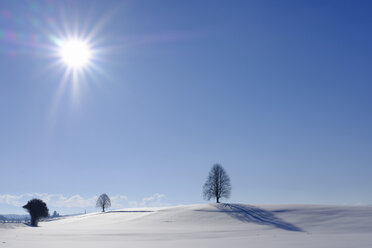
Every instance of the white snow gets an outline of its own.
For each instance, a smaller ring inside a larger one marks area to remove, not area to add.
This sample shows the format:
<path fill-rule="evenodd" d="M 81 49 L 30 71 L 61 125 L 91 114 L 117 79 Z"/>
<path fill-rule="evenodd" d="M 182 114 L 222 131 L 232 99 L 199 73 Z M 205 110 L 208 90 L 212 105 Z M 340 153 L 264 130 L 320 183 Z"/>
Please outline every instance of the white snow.
<path fill-rule="evenodd" d="M 68 247 L 139 247 L 251 247 L 283 247 L 288 248 L 295 247 L 307 248 L 320 247 L 355 248 L 372 247 L 372 206 L 359 207 L 339 206 L 291 205 L 269 205 L 255 206 L 243 204 L 203 204 L 161 208 L 126 209 L 101 213 L 95 213 L 64 218 L 48 222 L 41 222 L 37 228 L 23 225 L 5 226 L 8 224 L 0 224 L 0 247 L 26 247 L 30 248 L 49 247 L 57 248 Z"/>

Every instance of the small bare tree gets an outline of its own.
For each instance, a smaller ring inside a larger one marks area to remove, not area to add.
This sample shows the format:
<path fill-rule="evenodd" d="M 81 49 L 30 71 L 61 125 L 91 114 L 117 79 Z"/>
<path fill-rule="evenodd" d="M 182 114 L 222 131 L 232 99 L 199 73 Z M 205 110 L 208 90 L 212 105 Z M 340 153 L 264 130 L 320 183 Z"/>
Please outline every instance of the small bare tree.
<path fill-rule="evenodd" d="M 210 200 L 211 198 L 215 198 L 217 203 L 219 203 L 220 198 L 228 198 L 230 197 L 231 189 L 230 179 L 229 177 L 222 166 L 218 164 L 215 164 L 210 171 L 206 182 L 203 187 L 203 195 L 206 200 Z"/>
<path fill-rule="evenodd" d="M 105 209 L 110 207 L 111 205 L 111 201 L 109 197 L 108 198 L 107 194 L 103 194 L 97 199 L 96 206 L 97 207 L 98 207 L 102 208 L 102 212 L 105 212 Z"/>

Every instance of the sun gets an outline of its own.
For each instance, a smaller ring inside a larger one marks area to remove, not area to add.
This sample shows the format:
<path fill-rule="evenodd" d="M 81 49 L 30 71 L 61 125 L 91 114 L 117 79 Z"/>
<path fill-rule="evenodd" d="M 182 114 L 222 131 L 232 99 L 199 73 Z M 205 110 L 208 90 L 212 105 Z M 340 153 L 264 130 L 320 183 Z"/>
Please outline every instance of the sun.
<path fill-rule="evenodd" d="M 65 64 L 70 68 L 72 69 L 76 69 L 81 68 L 85 66 L 90 62 L 91 56 L 91 50 L 89 45 L 86 41 L 77 39 L 70 39 L 72 40 L 67 40 L 63 42 L 62 43 L 59 50 L 59 54 L 62 61 Z"/>

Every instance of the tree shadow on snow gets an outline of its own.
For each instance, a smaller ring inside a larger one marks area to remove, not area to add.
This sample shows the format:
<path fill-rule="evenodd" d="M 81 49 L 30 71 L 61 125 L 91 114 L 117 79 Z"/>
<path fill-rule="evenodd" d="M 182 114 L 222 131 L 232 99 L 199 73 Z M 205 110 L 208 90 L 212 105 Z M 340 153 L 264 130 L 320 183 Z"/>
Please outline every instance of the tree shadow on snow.
<path fill-rule="evenodd" d="M 273 212 L 255 207 L 251 206 L 236 204 L 217 204 L 216 207 L 219 211 L 223 212 L 243 222 L 255 223 L 256 224 L 266 225 L 285 230 L 290 231 L 302 232 L 302 229 L 275 216 Z"/>
<path fill-rule="evenodd" d="M 153 212 L 155 211 L 145 210 L 141 210 L 135 211 L 137 210 L 132 211 L 116 210 L 111 210 L 113 211 L 108 211 L 105 213 L 142 213 L 149 212 Z"/>
<path fill-rule="evenodd" d="M 21 223 L 24 225 L 29 227 L 36 228 L 40 226 L 34 226 L 30 224 L 32 223 Z"/>

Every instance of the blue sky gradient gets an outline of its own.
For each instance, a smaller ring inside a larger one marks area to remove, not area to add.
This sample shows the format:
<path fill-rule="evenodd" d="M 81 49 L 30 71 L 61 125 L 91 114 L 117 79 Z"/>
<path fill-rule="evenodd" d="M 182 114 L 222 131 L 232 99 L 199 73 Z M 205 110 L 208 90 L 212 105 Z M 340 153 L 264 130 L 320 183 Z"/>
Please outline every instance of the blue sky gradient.
<path fill-rule="evenodd" d="M 200 190 L 213 163 L 221 163 L 231 177 L 233 188 L 231 202 L 257 203 L 372 204 L 372 131 L 371 71 L 372 45 L 372 3 L 368 1 L 65 1 L 4 1 L 0 7 L 0 169 L 0 213 L 24 212 L 19 207 L 2 201 L 1 195 L 17 196 L 29 193 L 62 194 L 67 197 L 78 195 L 87 198 L 101 194 L 121 195 L 138 202 L 157 193 L 163 195 L 164 204 L 188 204 L 204 202 Z M 93 68 L 76 82 L 68 78 L 62 91 L 61 81 L 64 65 L 50 66 L 58 60 L 52 55 L 50 36 L 59 36 L 55 31 L 80 33 L 96 28 L 100 23 L 104 23 L 93 39 L 97 55 Z M 83 208 L 65 208 L 64 212 L 78 211 Z"/>

